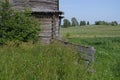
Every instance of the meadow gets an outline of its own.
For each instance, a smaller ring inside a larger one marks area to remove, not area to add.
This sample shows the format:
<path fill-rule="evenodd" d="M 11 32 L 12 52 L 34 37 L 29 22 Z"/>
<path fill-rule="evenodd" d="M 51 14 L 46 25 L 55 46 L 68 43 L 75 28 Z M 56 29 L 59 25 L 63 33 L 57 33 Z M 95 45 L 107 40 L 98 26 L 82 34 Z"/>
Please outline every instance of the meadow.
<path fill-rule="evenodd" d="M 73 48 L 69 46 L 69 47 L 64 46 L 59 43 L 55 42 L 56 43 L 46 45 L 44 44 L 39 43 L 35 44 L 27 43 L 22 43 L 18 46 L 15 45 L 10 42 L 9 45 L 5 46 L 1 46 L 0 49 L 0 80 L 75 80 L 73 79 L 78 80 L 79 78 L 83 79 L 86 73 L 86 72 L 83 64 L 85 64 L 81 62 L 83 61 L 78 61 L 80 62 L 76 64 L 78 56 L 78 52 L 75 50 L 70 48 Z"/>
<path fill-rule="evenodd" d="M 8 42 L 8 45 L 0 46 L 0 80 L 119 80 L 120 78 L 120 35 L 119 37 L 120 31 L 120 26 L 85 26 L 83 27 L 78 27 L 62 28 L 61 32 L 62 34 L 63 39 L 67 38 L 68 41 L 74 43 L 89 46 L 94 46 L 96 50 L 94 64 L 91 65 L 87 68 L 92 69 L 94 69 L 94 72 L 88 72 L 84 64 L 84 63 L 83 59 L 78 61 L 78 58 L 80 58 L 80 53 L 79 53 L 71 46 L 65 46 L 57 42 L 56 42 L 52 44 L 45 45 L 40 43 L 33 44 L 30 42 L 26 43 L 22 43 L 18 46 L 11 42 Z"/>
<path fill-rule="evenodd" d="M 67 40 L 73 43 L 75 43 L 88 46 L 94 46 L 96 50 L 95 56 L 95 60 L 94 65 L 95 73 L 91 74 L 91 76 L 89 76 L 89 79 L 84 79 L 87 80 L 120 80 L 120 26 L 93 26 L 95 25 L 91 26 L 77 27 L 63 28 L 61 29 L 63 37 L 67 37 L 68 38 Z"/>
<path fill-rule="evenodd" d="M 83 37 L 88 37 L 86 38 L 90 37 L 88 38 L 93 37 L 91 38 L 96 37 L 120 37 L 120 26 L 111 26 L 107 25 L 109 26 L 103 25 L 96 25 L 98 26 L 94 25 L 89 25 L 91 26 L 86 26 L 76 27 L 62 28 L 61 33 L 63 38 L 64 37 L 69 37 L 73 38 L 80 37 L 78 38 Z"/>

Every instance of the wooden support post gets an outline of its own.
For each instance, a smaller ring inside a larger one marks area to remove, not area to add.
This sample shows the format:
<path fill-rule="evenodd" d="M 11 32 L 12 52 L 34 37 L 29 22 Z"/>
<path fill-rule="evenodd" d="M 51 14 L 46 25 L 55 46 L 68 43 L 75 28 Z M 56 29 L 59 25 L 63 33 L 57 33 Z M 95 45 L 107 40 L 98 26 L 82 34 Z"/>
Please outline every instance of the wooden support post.
<path fill-rule="evenodd" d="M 52 39 L 55 39 L 56 37 L 56 23 L 55 18 L 55 14 L 53 14 L 52 19 L 52 34 L 51 35 Z"/>

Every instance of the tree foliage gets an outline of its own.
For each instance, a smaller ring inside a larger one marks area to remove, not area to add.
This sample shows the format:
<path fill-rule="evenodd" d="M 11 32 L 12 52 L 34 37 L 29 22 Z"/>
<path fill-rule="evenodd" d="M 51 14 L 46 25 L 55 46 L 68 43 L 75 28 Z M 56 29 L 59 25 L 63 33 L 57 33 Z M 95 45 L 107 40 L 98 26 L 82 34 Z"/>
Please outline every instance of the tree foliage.
<path fill-rule="evenodd" d="M 95 21 L 95 25 L 108 25 L 110 23 L 103 21 Z"/>
<path fill-rule="evenodd" d="M 118 22 L 116 21 L 109 22 L 103 21 L 95 21 L 95 25 L 110 25 L 114 26 L 118 25 Z"/>
<path fill-rule="evenodd" d="M 23 12 L 17 12 L 12 10 L 8 1 L 8 0 L 3 1 L 5 2 L 1 2 L 0 7 L 0 44 L 3 44 L 8 41 L 15 41 L 15 40 L 19 41 L 23 41 L 25 42 L 30 40 L 34 40 L 37 36 L 38 31 L 40 30 L 39 28 L 39 24 L 37 20 L 30 16 L 32 15 L 30 15 L 31 13 L 27 11 Z"/>
<path fill-rule="evenodd" d="M 80 26 L 85 26 L 86 25 L 86 21 L 80 21 Z"/>
<path fill-rule="evenodd" d="M 118 24 L 118 22 L 116 21 L 112 21 L 110 24 L 113 26 L 117 26 Z"/>
<path fill-rule="evenodd" d="M 74 16 L 71 20 L 72 24 L 72 26 L 78 26 L 79 23 L 78 22 L 76 18 Z"/>
<path fill-rule="evenodd" d="M 71 24 L 69 20 L 68 19 L 64 19 L 63 22 L 63 27 L 66 28 L 71 26 Z"/>
<path fill-rule="evenodd" d="M 87 25 L 90 25 L 89 21 L 87 21 Z"/>

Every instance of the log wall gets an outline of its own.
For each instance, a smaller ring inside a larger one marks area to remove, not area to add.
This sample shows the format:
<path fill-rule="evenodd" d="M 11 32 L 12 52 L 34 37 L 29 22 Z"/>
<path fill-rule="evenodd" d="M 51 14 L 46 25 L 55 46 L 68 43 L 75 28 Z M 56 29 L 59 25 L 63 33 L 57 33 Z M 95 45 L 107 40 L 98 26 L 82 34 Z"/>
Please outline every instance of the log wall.
<path fill-rule="evenodd" d="M 53 10 L 58 10 L 58 0 L 30 0 L 30 4 L 32 8 L 33 7 L 34 9 L 34 7 L 38 7 L 42 9 Z"/>
<path fill-rule="evenodd" d="M 41 38 L 42 43 L 49 43 L 54 39 L 59 39 L 60 37 L 60 24 L 59 26 L 60 22 L 59 24 L 60 20 L 59 22 L 59 16 L 55 14 L 50 15 L 52 14 L 46 14 L 48 15 L 44 14 L 35 13 L 37 14 L 33 13 L 33 17 L 34 16 L 39 20 L 41 25 L 40 26 L 41 30 L 43 30 L 39 33 L 39 37 Z"/>
<path fill-rule="evenodd" d="M 42 42 L 45 43 L 50 43 L 52 39 L 60 38 L 60 21 L 59 14 L 60 16 L 59 9 L 59 0 L 9 0 L 12 5 L 13 5 L 13 10 L 14 8 L 18 10 L 23 9 L 27 7 L 31 8 L 32 10 L 32 15 L 34 16 L 40 21 L 41 25 L 40 27 L 42 30 L 39 34 L 38 36 L 40 37 Z"/>
<path fill-rule="evenodd" d="M 22 8 L 20 7 L 25 7 L 38 8 L 42 10 L 40 11 L 44 11 L 44 9 L 47 10 L 59 10 L 59 0 L 9 0 L 10 2 L 13 6 L 13 7 Z"/>

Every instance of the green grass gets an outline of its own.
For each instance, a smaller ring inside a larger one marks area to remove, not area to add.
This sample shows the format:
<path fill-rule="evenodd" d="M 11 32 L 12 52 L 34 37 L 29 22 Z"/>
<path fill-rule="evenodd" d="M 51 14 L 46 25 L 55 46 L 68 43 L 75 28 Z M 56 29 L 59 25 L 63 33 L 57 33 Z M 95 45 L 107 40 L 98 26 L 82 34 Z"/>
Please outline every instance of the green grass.
<path fill-rule="evenodd" d="M 63 37 L 67 37 L 68 39 L 68 41 L 79 44 L 84 45 L 90 46 L 94 46 L 96 50 L 95 57 L 94 68 L 96 72 L 92 74 L 87 76 L 89 79 L 86 80 L 120 80 L 120 26 L 88 26 L 86 27 L 81 27 L 63 28 L 62 31 Z M 69 36 L 66 35 L 70 34 L 69 35 Z"/>
<path fill-rule="evenodd" d="M 89 77 L 91 77 L 90 80 L 119 80 L 120 78 L 120 37 L 113 38 L 109 37 L 110 38 L 72 38 L 68 40 L 71 42 L 76 43 L 84 45 L 94 46 L 96 50 L 95 56 L 94 69 L 97 71 L 91 76 Z"/>
<path fill-rule="evenodd" d="M 94 66 L 89 66 L 89 69 L 93 69 L 96 71 L 93 73 L 88 73 L 86 69 L 82 60 L 78 61 L 79 55 L 81 53 L 76 52 L 73 47 L 61 45 L 60 43 L 56 43 L 48 45 L 38 44 L 34 44 L 28 43 L 20 44 L 19 47 L 13 46 L 11 45 L 15 45 L 11 42 L 10 44 L 8 41 L 9 46 L 1 46 L 0 49 L 0 80 L 119 80 L 120 78 L 120 35 L 119 37 L 120 31 L 120 27 L 118 26 L 86 26 L 88 27 L 84 27 L 66 28 L 62 29 L 62 33 L 63 37 L 67 37 L 68 41 L 79 44 L 90 46 L 94 46 L 96 50 Z"/>
<path fill-rule="evenodd" d="M 100 26 L 102 25 L 98 26 L 93 25 L 93 26 L 80 27 L 76 27 L 62 28 L 61 33 L 62 33 L 62 37 L 66 37 L 69 33 L 69 37 L 73 38 L 74 36 L 74 38 L 79 37 L 120 37 L 120 26 Z"/>
<path fill-rule="evenodd" d="M 77 53 L 74 49 L 70 49 L 73 48 L 69 46 L 69 47 L 64 46 L 58 43 L 53 43 L 55 44 L 45 45 L 39 44 L 35 45 L 29 44 L 22 44 L 18 47 L 10 46 L 6 46 L 0 47 L 0 80 L 79 80 L 80 78 L 83 79 L 86 73 L 85 69 L 83 65 L 82 60 L 80 64 L 76 64 L 78 56 L 77 57 L 78 51 Z"/>

